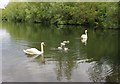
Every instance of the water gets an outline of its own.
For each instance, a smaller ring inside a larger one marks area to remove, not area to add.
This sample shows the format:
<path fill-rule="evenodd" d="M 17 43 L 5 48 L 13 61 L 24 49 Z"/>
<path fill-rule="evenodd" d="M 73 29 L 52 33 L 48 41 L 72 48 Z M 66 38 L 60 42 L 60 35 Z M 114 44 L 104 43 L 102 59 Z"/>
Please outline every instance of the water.
<path fill-rule="evenodd" d="M 2 81 L 5 82 L 119 82 L 120 80 L 120 74 L 119 69 L 120 64 L 119 60 L 120 58 L 118 55 L 118 47 L 119 49 L 118 41 L 118 37 L 119 31 L 115 30 L 97 30 L 89 29 L 88 27 L 88 38 L 86 42 L 87 43 L 82 43 L 80 37 L 84 32 L 84 28 L 83 28 L 79 26 L 44 26 L 36 24 L 19 24 L 7 23 L 3 23 L 1 28 L 0 29 L 0 39 L 2 39 L 0 49 L 2 49 Z M 43 56 L 34 56 L 26 55 L 23 51 L 23 49 L 31 48 L 32 47 L 36 48 L 40 50 L 40 43 L 45 41 L 44 52 Z M 69 47 L 69 51 L 63 51 L 57 50 L 57 48 L 63 40 L 68 40 L 71 42 L 65 46 Z"/>

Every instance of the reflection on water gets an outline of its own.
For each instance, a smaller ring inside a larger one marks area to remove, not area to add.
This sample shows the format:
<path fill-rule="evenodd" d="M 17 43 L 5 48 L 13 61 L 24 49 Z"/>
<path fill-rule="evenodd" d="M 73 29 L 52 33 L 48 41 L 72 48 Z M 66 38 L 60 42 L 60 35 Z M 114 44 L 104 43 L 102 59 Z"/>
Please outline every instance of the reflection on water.
<path fill-rule="evenodd" d="M 30 58 L 35 61 L 39 63 L 41 63 L 45 64 L 45 59 L 43 54 L 39 55 L 28 55 L 26 54 L 27 57 Z"/>
<path fill-rule="evenodd" d="M 120 80 L 120 71 L 119 73 L 120 65 L 118 53 L 118 37 L 119 31 L 115 30 L 97 30 L 95 31 L 91 29 L 88 29 L 88 39 L 81 40 L 80 36 L 84 33 L 84 28 L 77 26 L 64 26 L 60 27 L 50 26 L 44 26 L 36 24 L 19 24 L 3 23 L 3 25 L 1 29 L 0 30 L 0 34 L 3 33 L 5 34 L 2 37 L 2 49 L 2 63 L 3 69 L 2 67 L 3 73 L 2 71 L 3 77 L 3 81 L 10 82 L 56 82 L 61 81 L 84 82 L 88 82 L 92 81 L 97 82 L 103 81 L 101 82 L 119 82 Z M 23 51 L 23 49 L 31 48 L 32 47 L 36 48 L 40 51 L 40 45 L 42 41 L 44 41 L 46 45 L 45 46 L 45 50 L 43 55 L 41 56 L 35 55 L 29 56 L 31 55 L 26 55 Z M 65 52 L 65 51 L 56 50 L 56 49 L 60 44 L 63 40 L 68 40 L 71 42 L 65 46 L 69 48 L 69 51 Z"/>

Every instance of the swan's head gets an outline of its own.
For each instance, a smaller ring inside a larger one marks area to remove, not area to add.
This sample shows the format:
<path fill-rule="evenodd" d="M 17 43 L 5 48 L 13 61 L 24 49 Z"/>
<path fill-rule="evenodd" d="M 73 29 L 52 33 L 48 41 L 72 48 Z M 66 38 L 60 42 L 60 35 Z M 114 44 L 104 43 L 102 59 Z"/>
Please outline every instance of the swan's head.
<path fill-rule="evenodd" d="M 40 44 L 45 46 L 45 43 L 44 42 L 40 42 L 42 43 Z"/>
<path fill-rule="evenodd" d="M 87 30 L 85 30 L 85 33 L 87 33 Z"/>

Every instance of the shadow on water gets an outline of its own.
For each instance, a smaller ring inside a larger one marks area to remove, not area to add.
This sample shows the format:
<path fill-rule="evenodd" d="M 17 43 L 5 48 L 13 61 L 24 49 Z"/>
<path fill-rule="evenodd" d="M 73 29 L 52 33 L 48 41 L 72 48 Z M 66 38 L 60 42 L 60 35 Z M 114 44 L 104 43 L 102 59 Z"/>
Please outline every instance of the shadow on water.
<path fill-rule="evenodd" d="M 21 49 L 21 51 L 17 51 L 11 54 L 11 60 L 16 60 L 17 58 L 18 62 L 22 63 L 16 55 L 19 53 L 20 57 L 25 60 L 28 59 L 32 59 L 32 61 L 37 63 L 40 64 L 45 64 L 45 66 L 39 69 L 37 68 L 39 71 L 43 71 L 43 72 L 39 72 L 36 75 L 34 71 L 31 77 L 36 77 L 31 79 L 34 81 L 71 81 L 84 82 L 91 81 L 98 82 L 102 81 L 111 82 L 119 82 L 120 80 L 120 75 L 119 68 L 120 65 L 118 53 L 118 46 L 119 48 L 118 41 L 118 35 L 120 31 L 108 30 L 98 30 L 94 31 L 93 29 L 88 29 L 88 37 L 86 45 L 85 44 L 81 42 L 80 36 L 84 33 L 84 28 L 77 26 L 64 26 L 56 28 L 56 27 L 52 25 L 50 26 L 42 26 L 38 24 L 13 24 L 3 23 L 2 30 L 7 30 L 5 31 L 9 33 L 11 41 L 16 43 L 10 44 L 12 43 L 6 42 L 10 45 L 13 45 L 19 49 Z M 44 49 L 45 51 L 44 56 L 32 56 L 24 55 L 22 51 L 24 49 L 33 47 L 38 49 L 39 51 L 40 49 L 40 43 L 43 41 L 46 45 Z M 5 64 L 6 61 L 12 66 L 12 62 L 6 60 L 9 53 L 12 52 L 11 46 L 5 50 L 3 50 L 4 60 L 4 64 L 3 62 L 4 67 L 9 67 L 9 69 L 4 68 L 2 69 L 6 72 L 3 72 L 4 74 L 3 78 L 6 82 L 9 78 L 8 73 L 11 68 L 10 65 Z M 63 40 L 69 40 L 70 42 L 67 46 L 70 50 L 67 52 L 55 50 Z M 46 74 L 44 73 L 47 73 L 46 79 L 42 79 L 38 79 L 38 77 L 42 78 L 42 73 Z M 11 51 L 8 53 L 4 53 L 9 49 Z M 22 81 L 24 79 L 18 79 L 18 81 Z M 14 66 L 14 68 L 19 68 L 21 67 Z M 30 81 L 30 79 L 26 79 L 25 81 Z M 14 77 L 15 78 L 16 76 L 14 75 L 9 75 Z M 9 81 L 15 81 L 15 79 L 12 80 L 12 79 Z M 24 69 L 22 72 L 26 73 Z M 3 46 L 6 45 L 3 42 Z M 34 68 L 38 66 L 34 65 Z M 33 70 L 33 67 L 29 69 Z M 44 72 L 44 69 L 46 69 L 46 71 Z M 23 65 L 27 65 L 27 63 Z M 29 78 L 29 74 L 27 77 Z M 14 69 L 11 70 L 15 71 Z M 28 64 L 30 63 L 29 61 Z"/>

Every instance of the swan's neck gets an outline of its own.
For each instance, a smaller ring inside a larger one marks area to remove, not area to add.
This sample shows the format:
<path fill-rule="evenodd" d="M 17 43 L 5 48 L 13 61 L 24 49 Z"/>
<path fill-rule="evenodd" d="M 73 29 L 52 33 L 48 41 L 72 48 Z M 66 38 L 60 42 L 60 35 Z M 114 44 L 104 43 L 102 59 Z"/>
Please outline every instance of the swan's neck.
<path fill-rule="evenodd" d="M 85 35 L 87 35 L 87 32 L 85 32 Z"/>
<path fill-rule="evenodd" d="M 41 44 L 41 52 L 44 53 L 43 46 L 43 44 Z"/>

